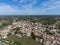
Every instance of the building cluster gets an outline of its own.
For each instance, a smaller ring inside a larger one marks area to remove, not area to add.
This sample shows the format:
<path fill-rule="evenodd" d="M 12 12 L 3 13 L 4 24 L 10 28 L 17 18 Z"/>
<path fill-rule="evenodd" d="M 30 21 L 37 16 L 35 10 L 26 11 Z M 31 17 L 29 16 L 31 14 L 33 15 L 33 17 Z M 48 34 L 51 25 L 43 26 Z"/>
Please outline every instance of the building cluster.
<path fill-rule="evenodd" d="M 0 36 L 1 34 L 2 38 L 6 38 L 8 33 L 11 32 L 13 36 L 14 34 L 15 29 L 12 33 L 12 30 L 17 27 L 19 27 L 21 29 L 17 31 L 21 33 L 17 33 L 16 36 L 20 37 L 27 36 L 25 37 L 30 37 L 32 32 L 36 35 L 35 41 L 37 41 L 44 44 L 45 45 L 60 45 L 60 34 L 56 32 L 60 29 L 56 28 L 55 24 L 51 25 L 44 25 L 41 23 L 35 23 L 27 21 L 19 21 L 17 22 L 13 22 L 12 25 L 8 25 L 7 27 L 0 31 Z"/>

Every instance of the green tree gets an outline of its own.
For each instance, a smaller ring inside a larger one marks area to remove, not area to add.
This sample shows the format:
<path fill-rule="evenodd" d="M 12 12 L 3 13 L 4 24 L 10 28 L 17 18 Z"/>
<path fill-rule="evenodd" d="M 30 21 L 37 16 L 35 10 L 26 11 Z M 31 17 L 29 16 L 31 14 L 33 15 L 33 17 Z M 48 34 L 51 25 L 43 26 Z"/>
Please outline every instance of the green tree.
<path fill-rule="evenodd" d="M 36 38 L 36 36 L 32 31 L 31 36 L 34 41 Z"/>

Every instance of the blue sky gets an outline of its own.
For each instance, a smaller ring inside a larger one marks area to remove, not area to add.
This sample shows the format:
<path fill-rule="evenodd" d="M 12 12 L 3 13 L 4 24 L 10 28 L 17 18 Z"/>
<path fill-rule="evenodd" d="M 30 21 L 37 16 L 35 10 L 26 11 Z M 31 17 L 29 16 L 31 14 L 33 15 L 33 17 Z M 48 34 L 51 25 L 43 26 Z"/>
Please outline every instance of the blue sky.
<path fill-rule="evenodd" d="M 60 0 L 0 0 L 0 15 L 60 15 Z"/>

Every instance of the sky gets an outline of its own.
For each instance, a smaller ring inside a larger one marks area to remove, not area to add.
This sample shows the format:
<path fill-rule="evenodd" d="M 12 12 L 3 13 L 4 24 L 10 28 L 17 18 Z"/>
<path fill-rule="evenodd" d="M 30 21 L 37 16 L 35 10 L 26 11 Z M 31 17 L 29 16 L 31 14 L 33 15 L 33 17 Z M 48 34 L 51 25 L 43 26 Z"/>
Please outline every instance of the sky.
<path fill-rule="evenodd" d="M 60 15 L 60 0 L 0 0 L 0 15 Z"/>

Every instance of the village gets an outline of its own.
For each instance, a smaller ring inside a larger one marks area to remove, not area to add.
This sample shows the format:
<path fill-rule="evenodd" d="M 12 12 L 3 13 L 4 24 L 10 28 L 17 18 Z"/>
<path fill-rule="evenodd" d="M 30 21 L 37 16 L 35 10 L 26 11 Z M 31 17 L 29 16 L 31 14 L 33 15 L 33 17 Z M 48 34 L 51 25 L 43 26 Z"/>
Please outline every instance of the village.
<path fill-rule="evenodd" d="M 58 23 L 52 24 L 54 25 L 50 25 L 46 24 L 48 25 L 44 25 L 41 23 L 37 23 L 39 22 L 34 23 L 29 21 L 25 21 L 21 20 L 23 21 L 16 21 L 18 22 L 15 21 L 11 24 L 13 25 L 9 25 L 2 29 L 1 28 L 0 34 L 1 36 L 0 37 L 3 39 L 7 38 L 9 35 L 14 35 L 20 38 L 23 37 L 32 37 L 34 41 L 36 41 L 42 43 L 42 45 L 60 45 L 60 31 L 59 33 L 60 29 L 55 25 Z"/>

